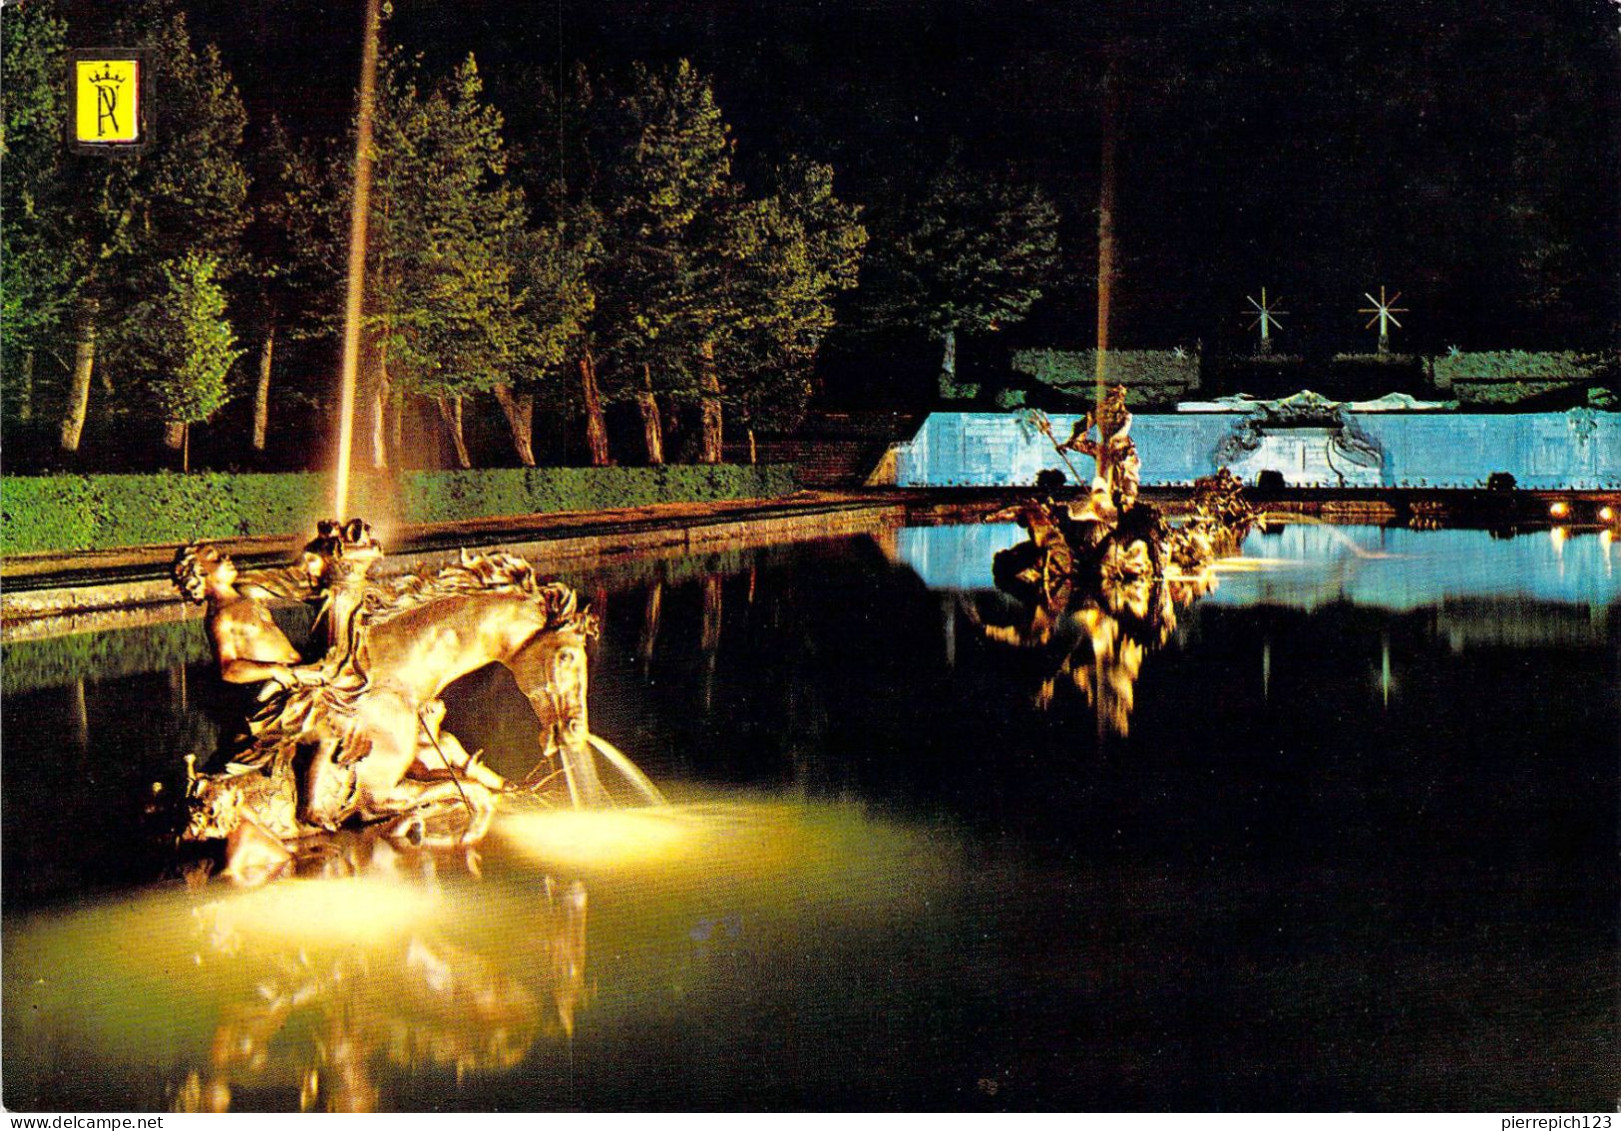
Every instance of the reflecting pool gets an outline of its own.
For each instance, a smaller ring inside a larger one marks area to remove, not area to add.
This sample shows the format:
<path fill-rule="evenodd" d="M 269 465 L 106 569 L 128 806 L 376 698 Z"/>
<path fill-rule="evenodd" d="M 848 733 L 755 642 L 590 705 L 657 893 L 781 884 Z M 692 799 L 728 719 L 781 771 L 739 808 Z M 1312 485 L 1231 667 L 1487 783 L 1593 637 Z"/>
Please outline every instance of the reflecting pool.
<path fill-rule="evenodd" d="M 1601 536 L 1306 526 L 1256 533 L 1130 672 L 1127 728 L 1099 725 L 1106 698 L 1079 675 L 1093 638 L 1057 630 L 1033 648 L 1008 643 L 1020 610 L 990 584 L 991 555 L 1022 537 L 1014 527 L 935 527 L 565 573 L 604 619 L 592 666 L 592 727 L 637 761 L 674 800 L 668 809 L 583 813 L 511 807 L 477 850 L 414 851 L 354 833 L 299 878 L 245 891 L 179 869 L 162 820 L 185 754 L 212 752 L 236 707 L 216 680 L 198 621 L 19 643 L 4 648 L 4 1103 L 13 1110 L 842 1108 L 1063 1109 L 1609 1109 L 1617 1094 L 1618 549 Z M 534 765 L 536 736 L 508 675 L 484 672 L 454 689 L 446 726 L 505 773 Z M 296 638 L 308 614 L 283 613 Z"/>

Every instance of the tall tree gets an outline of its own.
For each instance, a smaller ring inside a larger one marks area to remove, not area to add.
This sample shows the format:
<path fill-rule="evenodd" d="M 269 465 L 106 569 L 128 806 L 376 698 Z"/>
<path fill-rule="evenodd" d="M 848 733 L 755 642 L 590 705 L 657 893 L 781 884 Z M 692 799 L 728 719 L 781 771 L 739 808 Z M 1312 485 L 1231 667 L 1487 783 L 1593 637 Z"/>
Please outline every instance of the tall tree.
<path fill-rule="evenodd" d="M 370 225 L 367 316 L 374 356 L 375 435 L 381 433 L 381 411 L 393 382 L 436 402 L 461 467 L 471 466 L 461 424 L 464 397 L 507 383 L 509 370 L 531 364 L 535 345 L 523 332 L 521 292 L 514 267 L 524 248 L 522 194 L 507 180 L 501 115 L 485 101 L 476 62 L 470 55 L 448 78 L 422 91 L 418 65 L 395 54 L 384 67 L 377 132 L 378 157 Z M 376 462 L 385 463 L 381 442 L 373 444 Z"/>
<path fill-rule="evenodd" d="M 195 47 L 184 15 L 163 0 L 148 0 L 121 10 L 119 22 L 111 29 L 84 28 L 76 38 L 111 37 L 127 45 L 149 48 L 163 94 L 163 125 L 146 151 L 114 160 L 92 156 L 67 156 L 20 162 L 8 198 L 31 202 L 35 215 L 49 220 L 20 228 L 19 235 L 56 258 L 47 278 L 35 277 L 34 293 L 47 296 L 38 317 L 20 322 L 26 332 L 61 331 L 72 337 L 74 358 L 60 442 L 66 452 L 78 451 L 87 413 L 92 375 L 102 346 L 111 346 L 133 370 L 150 369 L 139 319 L 153 298 L 166 292 L 165 266 L 193 250 L 215 256 L 224 275 L 237 265 L 237 240 L 246 221 L 247 178 L 239 156 L 246 113 L 215 47 Z M 47 88 L 60 88 L 62 71 L 34 65 L 61 53 L 61 25 L 44 5 L 39 11 L 8 15 L 6 24 L 32 45 L 7 77 L 8 127 L 14 99 L 25 112 L 26 128 L 19 122 L 17 146 L 45 144 L 37 130 L 57 127 L 59 108 Z M 38 260 L 24 255 L 18 267 Z M 113 388 L 104 371 L 103 388 Z"/>
<path fill-rule="evenodd" d="M 210 419 L 229 399 L 228 373 L 243 351 L 236 348 L 236 335 L 225 315 L 226 295 L 216 280 L 219 262 L 212 254 L 193 251 L 163 268 L 167 289 L 146 328 L 150 336 L 150 354 L 160 365 L 150 384 L 162 419 L 179 427 L 183 470 L 189 470 L 189 425 Z"/>
<path fill-rule="evenodd" d="M 553 389 L 571 356 L 582 366 L 588 363 L 581 343 L 596 302 L 587 274 L 588 266 L 598 253 L 598 221 L 590 209 L 579 209 L 567 220 L 520 233 L 514 240 L 519 329 L 526 343 L 503 382 L 492 388 L 506 417 L 519 460 L 525 466 L 534 466 L 533 417 L 536 394 Z M 593 463 L 607 463 L 606 437 L 599 403 L 594 421 L 588 422 L 588 440 L 592 446 Z"/>
<path fill-rule="evenodd" d="M 240 289 L 260 333 L 251 443 L 254 451 L 265 451 L 269 431 L 273 365 L 279 343 L 330 335 L 336 324 L 342 281 L 339 271 L 342 260 L 339 231 L 343 217 L 335 210 L 334 194 L 323 163 L 308 144 L 295 143 L 278 119 L 272 119 L 255 156 L 250 202 L 253 224 L 247 241 L 253 248 L 250 270 L 243 273 Z"/>
<path fill-rule="evenodd" d="M 4 399 L 24 421 L 33 417 L 35 355 L 53 347 L 74 298 L 74 278 L 65 245 L 70 186 L 63 175 L 66 96 L 61 79 L 66 70 L 66 24 L 49 0 L 11 8 L 0 26 L 6 89 L 0 126 L 0 225 L 0 369 L 5 375 Z"/>
<path fill-rule="evenodd" d="M 712 317 L 701 325 L 700 360 L 716 362 L 703 371 L 711 410 L 704 415 L 706 461 L 718 461 L 721 452 L 720 411 L 722 395 L 747 426 L 752 460 L 754 428 L 761 423 L 784 427 L 798 423 L 811 392 L 811 376 L 817 352 L 834 320 L 833 295 L 855 285 L 867 234 L 859 221 L 859 210 L 834 196 L 832 167 L 795 158 L 775 171 L 772 195 L 760 199 L 735 203 L 721 214 L 721 237 L 712 280 L 704 292 L 720 296 Z"/>
<path fill-rule="evenodd" d="M 601 118 L 596 147 L 599 175 L 593 187 L 604 221 L 604 253 L 595 267 L 593 283 L 600 300 L 594 335 L 618 374 L 617 391 L 633 396 L 641 413 L 649 463 L 663 463 L 662 427 L 656 393 L 689 400 L 702 379 L 691 359 L 693 307 L 712 300 L 700 293 L 703 274 L 697 263 L 700 220 L 734 191 L 731 179 L 731 141 L 709 80 L 683 59 L 665 73 L 636 65 L 625 92 Z"/>
<path fill-rule="evenodd" d="M 868 314 L 876 323 L 922 328 L 942 344 L 941 394 L 951 396 L 955 388 L 958 334 L 991 332 L 1023 319 L 1040 296 L 1057 263 L 1057 210 L 1040 189 L 969 172 L 953 159 L 934 177 L 922 197 L 901 207 L 875 239 L 862 287 L 870 295 Z"/>

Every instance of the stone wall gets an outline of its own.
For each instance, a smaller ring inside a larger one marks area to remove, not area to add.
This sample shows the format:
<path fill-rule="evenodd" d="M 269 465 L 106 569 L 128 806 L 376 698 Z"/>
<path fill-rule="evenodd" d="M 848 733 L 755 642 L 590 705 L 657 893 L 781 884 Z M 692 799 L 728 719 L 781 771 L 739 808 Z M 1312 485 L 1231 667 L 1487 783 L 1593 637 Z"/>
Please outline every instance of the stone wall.
<path fill-rule="evenodd" d="M 1510 472 L 1522 488 L 1621 489 L 1621 414 L 1579 409 L 1563 413 L 1517 414 L 1355 413 L 1355 426 L 1383 451 L 1379 468 L 1356 469 L 1327 449 L 1331 428 L 1281 428 L 1265 433 L 1260 448 L 1229 464 L 1249 482 L 1263 469 L 1277 469 L 1291 486 L 1483 487 L 1492 472 Z M 1032 484 L 1040 470 L 1065 467 L 1047 437 L 1022 424 L 1016 413 L 936 413 L 929 416 L 912 440 L 895 449 L 895 482 L 901 486 L 1000 486 Z M 1180 485 L 1217 470 L 1216 450 L 1241 424 L 1240 414 L 1189 414 L 1137 414 L 1131 432 L 1142 460 L 1144 485 Z M 1055 434 L 1067 438 L 1078 416 L 1052 416 Z M 1091 460 L 1070 453 L 1070 459 L 1081 474 L 1091 476 Z"/>

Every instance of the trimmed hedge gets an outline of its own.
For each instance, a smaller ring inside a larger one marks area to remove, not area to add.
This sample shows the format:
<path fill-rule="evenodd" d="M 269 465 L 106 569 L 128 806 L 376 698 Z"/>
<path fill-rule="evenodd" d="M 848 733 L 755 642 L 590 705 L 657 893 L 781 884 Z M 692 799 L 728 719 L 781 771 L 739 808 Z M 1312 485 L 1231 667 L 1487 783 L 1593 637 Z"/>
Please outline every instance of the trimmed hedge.
<path fill-rule="evenodd" d="M 1147 406 L 1173 402 L 1200 385 L 1200 355 L 1197 351 L 1151 350 L 1111 350 L 1107 354 L 1107 384 L 1127 387 L 1127 404 Z M 1090 395 L 1095 384 L 1096 350 L 1025 349 L 1014 352 L 1011 361 L 1013 369 L 1061 392 L 1079 395 Z"/>
<path fill-rule="evenodd" d="M 252 475 L 163 473 L 152 475 L 66 475 L 0 478 L 0 554 L 104 549 L 236 537 L 292 535 L 309 530 L 330 511 L 331 476 L 312 473 Z M 427 523 L 542 512 L 609 509 L 681 501 L 696 502 L 785 496 L 798 489 L 792 466 L 678 465 L 655 468 L 558 468 L 406 473 L 397 479 L 366 475 L 352 482 L 350 512 L 374 522 Z"/>
<path fill-rule="evenodd" d="M 1513 351 L 1481 351 L 1477 352 L 1457 352 L 1434 358 L 1432 374 L 1438 387 L 1444 387 L 1455 381 L 1478 382 L 1577 383 L 1595 379 L 1610 359 L 1604 354 L 1573 351 L 1541 352 Z"/>

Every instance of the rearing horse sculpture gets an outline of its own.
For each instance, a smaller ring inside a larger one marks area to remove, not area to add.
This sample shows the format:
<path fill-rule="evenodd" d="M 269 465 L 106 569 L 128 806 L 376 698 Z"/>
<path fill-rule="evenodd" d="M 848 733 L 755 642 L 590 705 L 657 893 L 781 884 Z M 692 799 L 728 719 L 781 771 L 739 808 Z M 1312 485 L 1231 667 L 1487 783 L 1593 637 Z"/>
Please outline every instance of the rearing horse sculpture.
<path fill-rule="evenodd" d="M 556 758 L 574 806 L 592 806 L 610 801 L 594 761 L 600 752 L 648 802 L 664 801 L 655 786 L 625 756 L 589 731 L 586 645 L 598 626 L 566 584 L 540 582 L 529 562 L 505 553 L 469 555 L 436 571 L 376 582 L 365 575 L 380 553 L 363 523 L 346 527 L 326 523 L 305 554 L 305 572 L 328 597 L 330 650 L 320 666 L 321 680 L 289 688 L 253 721 L 254 744 L 238 761 L 258 772 L 198 776 L 192 784 L 193 810 L 188 836 L 195 839 L 229 835 L 246 819 L 278 843 L 350 821 L 394 820 L 402 836 L 421 840 L 431 818 L 462 808 L 469 817 L 457 841 L 476 841 L 487 830 L 502 779 L 477 764 L 456 739 L 440 729 L 442 694 L 456 680 L 493 662 L 509 669 L 541 725 L 541 763 Z M 294 754 L 300 745 L 316 749 L 300 779 L 292 782 Z"/>

